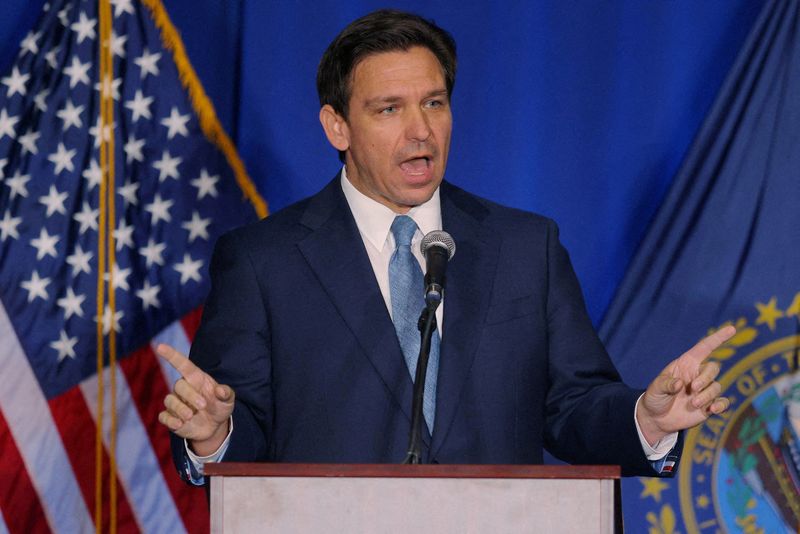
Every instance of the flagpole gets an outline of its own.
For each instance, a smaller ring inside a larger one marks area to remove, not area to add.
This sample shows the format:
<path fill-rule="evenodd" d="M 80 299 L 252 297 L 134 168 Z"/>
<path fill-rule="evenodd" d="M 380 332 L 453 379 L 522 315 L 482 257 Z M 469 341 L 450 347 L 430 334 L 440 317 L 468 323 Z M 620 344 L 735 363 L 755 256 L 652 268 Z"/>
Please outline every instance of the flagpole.
<path fill-rule="evenodd" d="M 107 274 L 108 300 L 108 324 L 110 397 L 109 474 L 109 532 L 116 534 L 117 528 L 116 445 L 116 333 L 114 322 L 116 303 L 114 285 L 115 245 L 114 241 L 115 209 L 114 119 L 112 84 L 113 78 L 113 53 L 111 44 L 112 24 L 110 0 L 99 0 L 100 58 L 100 121 L 98 134 L 100 138 L 100 163 L 103 177 L 100 189 L 100 229 L 99 238 L 102 244 L 105 239 L 107 248 L 100 253 L 102 265 L 99 274 L 98 286 L 102 288 Z M 101 349 L 98 353 L 98 435 L 97 448 L 100 468 L 97 484 L 99 496 L 96 512 L 96 532 L 102 531 L 102 441 L 104 396 L 103 340 L 104 328 L 100 327 L 98 345 Z M 102 298 L 98 298 L 99 317 L 105 318 Z M 100 319 L 97 324 L 103 325 L 106 320 Z M 104 296 L 101 288 L 99 297 Z"/>

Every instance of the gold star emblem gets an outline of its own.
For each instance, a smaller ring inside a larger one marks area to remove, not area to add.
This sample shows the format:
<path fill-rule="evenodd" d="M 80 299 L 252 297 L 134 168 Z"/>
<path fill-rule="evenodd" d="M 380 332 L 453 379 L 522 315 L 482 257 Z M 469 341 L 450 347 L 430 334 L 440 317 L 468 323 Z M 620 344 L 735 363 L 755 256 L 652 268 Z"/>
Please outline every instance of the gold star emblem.
<path fill-rule="evenodd" d="M 777 298 L 773 296 L 767 304 L 757 303 L 755 305 L 759 312 L 759 316 L 756 321 L 756 325 L 767 324 L 770 330 L 774 332 L 777 319 L 784 317 L 784 314 L 781 310 L 777 309 Z"/>
<path fill-rule="evenodd" d="M 710 499 L 707 495 L 703 494 L 703 495 L 698 496 L 696 500 L 696 504 L 699 508 L 704 509 L 706 509 L 710 503 Z"/>
<path fill-rule="evenodd" d="M 644 488 L 640 496 L 643 499 L 648 496 L 653 497 L 656 502 L 660 502 L 662 492 L 670 486 L 659 478 L 640 478 Z"/>
<path fill-rule="evenodd" d="M 786 316 L 790 317 L 792 316 L 796 316 L 800 319 L 800 292 L 795 295 L 795 296 L 790 306 L 786 310 Z"/>

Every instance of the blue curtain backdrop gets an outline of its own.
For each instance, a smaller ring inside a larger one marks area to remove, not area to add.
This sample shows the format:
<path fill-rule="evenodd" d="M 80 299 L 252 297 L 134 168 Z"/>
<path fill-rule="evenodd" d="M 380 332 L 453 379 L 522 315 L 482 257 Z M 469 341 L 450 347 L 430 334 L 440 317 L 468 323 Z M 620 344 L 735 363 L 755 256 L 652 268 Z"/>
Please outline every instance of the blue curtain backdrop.
<path fill-rule="evenodd" d="M 759 0 L 612 2 L 483 2 L 396 1 L 393 6 L 425 14 L 452 32 L 459 44 L 460 64 L 454 99 L 454 133 L 447 179 L 470 190 L 506 204 L 540 212 L 557 219 L 585 292 L 590 314 L 599 323 L 619 281 L 763 2 Z M 273 211 L 318 190 L 339 169 L 335 153 L 326 143 L 318 123 L 314 79 L 317 62 L 328 42 L 349 20 L 387 4 L 375 1 L 268 2 L 252 0 L 164 0 L 183 37 L 190 56 L 225 125 L 237 143 L 250 173 Z M 40 0 L 4 0 L 0 28 L 0 66 L 7 67 L 44 2 Z"/>
<path fill-rule="evenodd" d="M 450 2 L 397 1 L 393 7 L 415 11 L 433 19 L 452 33 L 459 45 L 459 70 L 454 97 L 454 133 L 447 179 L 495 201 L 552 216 L 559 224 L 585 292 L 591 318 L 599 324 L 632 258 L 765 2 L 761 0 L 610 2 L 490 2 L 486 0 L 466 3 Z M 317 120 L 318 105 L 314 85 L 317 62 L 329 42 L 348 21 L 386 4 L 373 1 L 266 2 L 259 0 L 163 0 L 175 24 L 179 28 L 190 57 L 225 127 L 235 140 L 251 176 L 273 211 L 319 190 L 340 168 L 335 151 L 327 145 Z M 40 13 L 44 0 L 4 0 L 0 28 L 0 71 L 5 71 L 13 60 L 19 44 Z M 623 348 L 612 352 L 629 379 L 631 365 Z M 661 527 L 669 522 L 662 516 L 653 516 Z"/>

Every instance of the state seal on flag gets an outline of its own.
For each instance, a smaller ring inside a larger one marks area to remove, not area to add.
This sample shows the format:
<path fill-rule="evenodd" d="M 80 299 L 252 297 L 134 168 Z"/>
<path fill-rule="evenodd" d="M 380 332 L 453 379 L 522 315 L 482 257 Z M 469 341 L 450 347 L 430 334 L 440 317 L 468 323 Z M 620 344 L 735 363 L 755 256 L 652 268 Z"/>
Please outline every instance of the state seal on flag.
<path fill-rule="evenodd" d="M 737 335 L 711 356 L 723 365 L 719 380 L 731 406 L 725 413 L 712 416 L 699 426 L 686 433 L 684 451 L 675 485 L 661 483 L 658 496 L 667 489 L 658 510 L 648 512 L 646 518 L 653 532 L 678 532 L 673 506 L 679 507 L 687 533 L 722 532 L 797 532 L 800 525 L 800 389 L 798 315 L 800 292 L 786 310 L 778 308 L 775 296 L 767 303 L 755 303 L 758 316 L 750 325 L 746 317 L 735 321 Z M 653 483 L 642 481 L 645 487 L 642 496 L 653 491 Z"/>

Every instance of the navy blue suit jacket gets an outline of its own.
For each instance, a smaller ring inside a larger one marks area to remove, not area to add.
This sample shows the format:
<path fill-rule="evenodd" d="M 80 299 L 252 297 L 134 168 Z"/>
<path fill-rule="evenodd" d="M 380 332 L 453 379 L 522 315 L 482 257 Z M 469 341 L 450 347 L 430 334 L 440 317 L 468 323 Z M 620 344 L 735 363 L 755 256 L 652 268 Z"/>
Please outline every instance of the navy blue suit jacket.
<path fill-rule="evenodd" d="M 219 381 L 235 389 L 234 429 L 224 461 L 398 463 L 406 456 L 413 384 L 361 238 L 337 178 L 316 195 L 219 239 L 211 265 L 212 287 L 190 358 Z M 424 457 L 428 462 L 478 464 L 537 464 L 543 462 L 543 447 L 572 464 L 621 464 L 624 474 L 655 474 L 643 453 L 634 424 L 634 405 L 640 393 L 622 384 L 587 315 L 578 283 L 553 221 L 533 214 L 503 207 L 470 194 L 445 182 L 440 189 L 443 226 L 453 237 L 459 249 L 448 267 L 434 432 L 424 436 Z M 175 440 L 174 452 L 180 471 L 186 463 L 182 441 Z"/>

